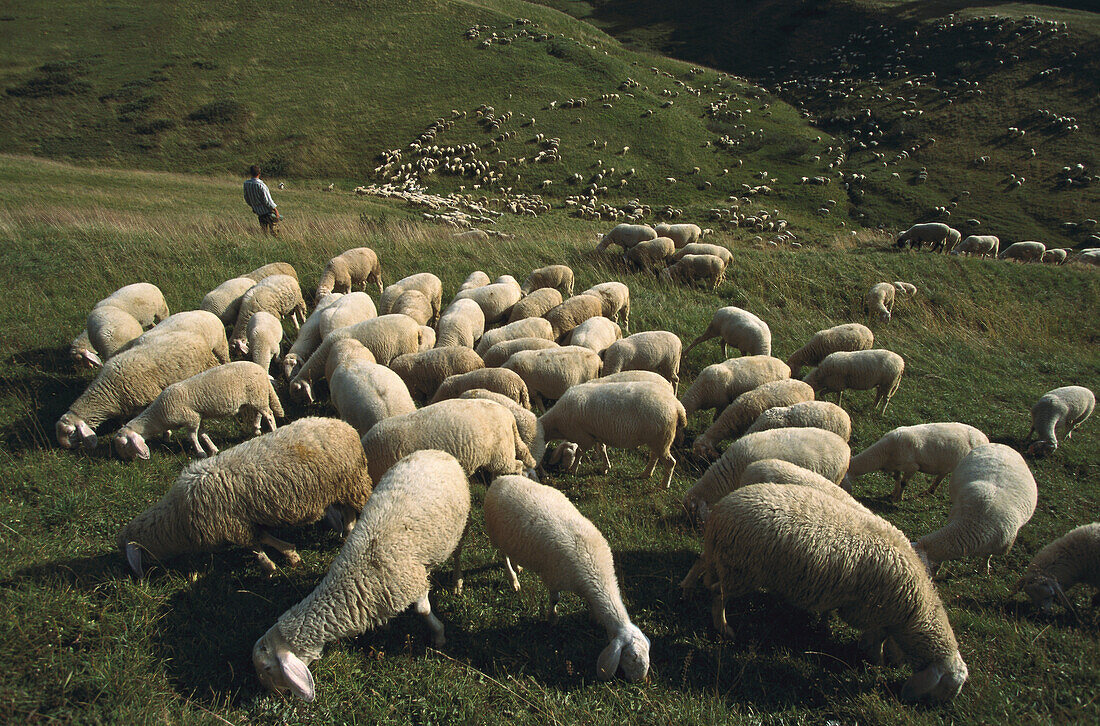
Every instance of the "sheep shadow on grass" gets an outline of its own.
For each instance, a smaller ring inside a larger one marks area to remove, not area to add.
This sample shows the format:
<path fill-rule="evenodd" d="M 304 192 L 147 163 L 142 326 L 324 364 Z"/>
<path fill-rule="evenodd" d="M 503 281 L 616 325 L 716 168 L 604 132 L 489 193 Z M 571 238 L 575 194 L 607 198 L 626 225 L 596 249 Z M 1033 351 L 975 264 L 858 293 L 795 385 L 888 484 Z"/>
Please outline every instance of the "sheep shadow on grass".
<path fill-rule="evenodd" d="M 54 445 L 54 429 L 56 422 L 88 384 L 93 376 L 75 371 L 68 355 L 68 348 L 52 348 L 44 347 L 15 353 L 2 362 L 6 370 L 0 376 L 0 386 L 12 399 L 17 399 L 16 408 L 22 414 L 0 428 L 0 444 L 9 452 L 45 448 Z"/>

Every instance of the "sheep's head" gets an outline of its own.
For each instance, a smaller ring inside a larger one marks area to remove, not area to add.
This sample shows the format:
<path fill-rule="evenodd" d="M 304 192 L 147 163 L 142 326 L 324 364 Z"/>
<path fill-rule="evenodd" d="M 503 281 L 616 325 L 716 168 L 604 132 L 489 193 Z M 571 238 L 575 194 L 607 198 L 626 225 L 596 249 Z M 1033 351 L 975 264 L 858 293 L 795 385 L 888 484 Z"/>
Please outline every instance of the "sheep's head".
<path fill-rule="evenodd" d="M 63 448 L 72 448 L 76 445 L 82 444 L 85 448 L 90 450 L 95 448 L 98 442 L 97 436 L 87 423 L 70 412 L 66 412 L 58 421 L 55 427 L 55 431 L 58 442 Z"/>
<path fill-rule="evenodd" d="M 694 442 L 692 451 L 696 455 L 711 460 L 715 459 L 720 455 L 714 443 L 704 436 L 700 435 Z"/>
<path fill-rule="evenodd" d="M 544 467 L 551 470 L 571 471 L 576 464 L 579 445 L 573 442 L 563 442 L 554 448 L 554 449 L 546 459 Z"/>
<path fill-rule="evenodd" d="M 610 680 L 621 667 L 627 681 L 638 682 L 644 680 L 648 672 L 650 660 L 650 641 L 635 625 L 629 623 L 616 633 L 611 642 L 601 653 L 597 660 L 598 675 L 601 680 Z"/>
<path fill-rule="evenodd" d="M 93 369 L 97 367 L 102 366 L 103 362 L 96 352 L 88 348 L 84 347 L 73 346 L 70 350 L 70 356 L 73 361 L 74 365 L 77 369 Z"/>
<path fill-rule="evenodd" d="M 1028 456 L 1046 456 L 1051 454 L 1056 450 L 1058 445 L 1056 441 L 1050 440 L 1039 440 L 1032 443 L 1027 450 Z"/>
<path fill-rule="evenodd" d="M 705 522 L 709 513 L 709 508 L 706 502 L 700 497 L 693 495 L 689 492 L 685 497 L 683 501 L 684 508 L 689 521 L 698 526 L 702 526 Z"/>
<path fill-rule="evenodd" d="M 1041 574 L 1033 577 L 1026 577 L 1018 584 L 1017 589 L 1022 589 L 1031 601 L 1034 606 L 1040 608 L 1043 613 L 1048 614 L 1053 611 L 1054 599 L 1058 599 L 1069 607 L 1070 603 L 1060 584 L 1056 579 Z"/>
<path fill-rule="evenodd" d="M 143 437 L 138 433 L 127 427 L 123 427 L 113 437 L 114 448 L 121 459 L 131 460 L 137 458 L 147 461 L 150 457 L 150 451 Z"/>
<path fill-rule="evenodd" d="M 267 689 L 280 694 L 291 692 L 308 702 L 313 701 L 315 697 L 315 684 L 307 662 L 302 660 L 290 650 L 290 644 L 279 633 L 277 624 L 256 642 L 252 655 L 252 660 L 261 684 Z"/>
<path fill-rule="evenodd" d="M 302 365 L 302 361 L 296 353 L 289 353 L 283 358 L 282 365 L 284 375 L 287 380 L 289 380 L 295 376 Z"/>
<path fill-rule="evenodd" d="M 248 351 L 248 341 L 244 338 L 235 338 L 229 342 L 229 346 L 231 354 L 241 356 L 247 355 Z"/>
<path fill-rule="evenodd" d="M 942 662 L 934 663 L 915 673 L 904 684 L 901 694 L 903 699 L 912 700 L 925 696 L 940 702 L 950 701 L 960 692 L 968 677 L 968 669 L 957 649 L 951 657 Z"/>
<path fill-rule="evenodd" d="M 300 379 L 296 379 L 290 382 L 289 390 L 291 395 L 297 399 L 312 404 L 313 400 L 310 382 Z"/>

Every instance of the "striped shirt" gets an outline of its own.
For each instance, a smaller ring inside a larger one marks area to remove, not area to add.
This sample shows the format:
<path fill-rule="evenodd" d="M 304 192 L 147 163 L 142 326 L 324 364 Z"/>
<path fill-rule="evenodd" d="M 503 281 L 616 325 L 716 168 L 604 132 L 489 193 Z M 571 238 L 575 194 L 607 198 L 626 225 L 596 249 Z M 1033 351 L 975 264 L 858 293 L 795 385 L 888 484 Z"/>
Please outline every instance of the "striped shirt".
<path fill-rule="evenodd" d="M 243 193 L 244 191 L 244 198 L 256 215 L 261 216 L 268 214 L 275 210 L 277 206 L 271 197 L 270 192 L 266 184 L 258 178 L 250 178 L 244 182 Z"/>

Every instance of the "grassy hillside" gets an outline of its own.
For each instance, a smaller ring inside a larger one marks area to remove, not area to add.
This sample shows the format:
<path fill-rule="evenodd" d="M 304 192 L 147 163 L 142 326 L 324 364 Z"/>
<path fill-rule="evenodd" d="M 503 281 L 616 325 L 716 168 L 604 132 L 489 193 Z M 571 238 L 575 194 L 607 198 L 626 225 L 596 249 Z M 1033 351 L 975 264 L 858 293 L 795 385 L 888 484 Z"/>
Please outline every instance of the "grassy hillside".
<path fill-rule="evenodd" d="M 217 723 L 821 723 L 829 721 L 877 724 L 1095 722 L 1100 716 L 1093 692 L 1100 659 L 1097 616 L 1084 592 L 1071 593 L 1078 613 L 1043 617 L 1009 591 L 1029 560 L 1047 541 L 1096 516 L 1100 434 L 1094 417 L 1050 458 L 1029 461 L 1040 488 L 1039 508 L 1009 555 L 995 558 L 990 576 L 978 560 L 948 564 L 937 582 L 972 677 L 960 696 L 946 708 L 902 704 L 895 697 L 910 670 L 864 664 L 853 631 L 834 616 L 814 619 L 762 593 L 731 604 L 732 641 L 718 640 L 703 596 L 681 601 L 675 587 L 701 546 L 681 515 L 680 497 L 706 467 L 684 446 L 673 451 L 679 461 L 671 492 L 639 477 L 645 462 L 638 452 L 613 452 L 613 472 L 552 478 L 606 535 L 614 551 L 628 610 L 654 643 L 649 684 L 598 683 L 593 668 L 606 639 L 578 598 L 567 595 L 556 628 L 538 618 L 546 590 L 528 574 L 518 595 L 505 586 L 501 561 L 488 545 L 479 513 L 485 482 L 476 479 L 464 595 L 448 594 L 449 571 L 440 572 L 433 585 L 433 606 L 447 627 L 448 645 L 434 651 L 421 620 L 406 613 L 386 629 L 332 646 L 313 667 L 320 697 L 310 705 L 261 693 L 248 656 L 256 638 L 318 582 L 341 543 L 317 526 L 276 533 L 298 545 L 305 562 L 265 580 L 246 549 L 183 557 L 141 582 L 130 577 L 113 541 L 119 528 L 166 490 L 188 458 L 180 442 L 154 447 L 152 461 L 126 465 L 101 449 L 90 454 L 58 449 L 52 425 L 90 380 L 68 367 L 67 347 L 92 303 L 122 284 L 143 279 L 160 284 L 173 311 L 194 307 L 211 286 L 266 261 L 295 263 L 307 291 L 332 253 L 364 243 L 379 251 L 388 280 L 427 269 L 442 277 L 447 298 L 473 268 L 521 277 L 532 267 L 561 260 L 574 267 L 579 287 L 619 278 L 633 290 L 632 330 L 667 328 L 690 341 L 720 305 L 740 304 L 769 321 L 777 355 L 786 357 L 816 329 L 859 318 L 862 293 L 875 281 L 905 279 L 919 286 L 917 300 L 898 302 L 892 324 L 875 328 L 878 344 L 903 354 L 907 373 L 887 415 L 874 413 L 868 393 L 846 395 L 856 452 L 896 425 L 955 419 L 979 426 L 995 440 L 1020 447 L 1033 400 L 1054 386 L 1076 383 L 1100 390 L 1100 334 L 1095 315 L 1100 279 L 1092 269 L 1031 266 L 887 251 L 876 241 L 799 252 L 754 250 L 747 239 L 718 236 L 735 248 L 736 262 L 717 293 L 664 287 L 591 250 L 599 226 L 562 215 L 504 219 L 515 240 L 456 245 L 447 229 L 416 223 L 404 207 L 306 189 L 288 189 L 281 197 L 293 213 L 276 243 L 255 235 L 235 178 L 99 169 L 0 155 L 0 256 L 9 290 L 0 302 L 0 538 L 0 656 L 6 666 L 0 689 L 4 722 Z M 947 497 L 918 497 L 919 480 L 900 504 L 889 501 L 890 480 L 870 474 L 855 489 L 860 500 L 916 538 L 942 524 L 948 511 Z M 720 354 L 713 342 L 692 352 L 681 371 L 683 387 Z M 243 438 L 234 422 L 211 425 L 211 436 L 223 447 Z M 333 413 L 327 402 L 307 409 L 289 404 L 290 416 Z M 701 415 L 691 422 L 687 443 L 708 423 Z"/>

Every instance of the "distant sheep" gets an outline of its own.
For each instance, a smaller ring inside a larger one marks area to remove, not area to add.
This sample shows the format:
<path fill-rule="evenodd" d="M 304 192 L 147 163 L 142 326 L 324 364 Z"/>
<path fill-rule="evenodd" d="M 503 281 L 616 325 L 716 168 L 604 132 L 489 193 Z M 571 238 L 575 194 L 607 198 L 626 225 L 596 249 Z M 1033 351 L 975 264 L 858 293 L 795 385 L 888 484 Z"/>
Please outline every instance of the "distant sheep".
<path fill-rule="evenodd" d="M 1043 243 L 1035 241 L 1023 241 L 1014 243 L 1001 252 L 997 259 L 1006 259 L 1017 260 L 1021 262 L 1039 262 L 1046 251 L 1046 247 Z"/>
<path fill-rule="evenodd" d="M 601 300 L 601 315 L 619 323 L 625 332 L 629 332 L 630 294 L 628 286 L 620 282 L 605 282 L 593 286 L 580 294 L 594 295 Z"/>
<path fill-rule="evenodd" d="M 655 230 L 647 225 L 625 224 L 618 225 L 602 237 L 596 248 L 597 251 L 602 251 L 612 244 L 616 244 L 622 247 L 624 251 L 643 241 L 655 239 L 658 235 Z"/>
<path fill-rule="evenodd" d="M 653 239 L 640 242 L 625 251 L 623 255 L 624 260 L 643 270 L 655 272 L 664 267 L 666 261 L 673 253 L 675 249 L 672 240 L 666 237 L 658 237 Z"/>
<path fill-rule="evenodd" d="M 528 318 L 540 318 L 563 301 L 562 295 L 556 288 L 540 288 L 522 298 L 511 308 L 508 319 L 509 324 Z"/>
<path fill-rule="evenodd" d="M 955 246 L 951 253 L 955 255 L 961 255 L 996 258 L 999 253 L 1000 240 L 997 236 L 991 235 L 970 235 L 962 240 L 959 244 Z"/>
<path fill-rule="evenodd" d="M 883 322 L 890 322 L 892 315 L 892 308 L 894 304 L 896 295 L 896 289 L 891 283 L 882 282 L 874 284 L 864 298 L 864 307 L 867 312 Z"/>
<path fill-rule="evenodd" d="M 726 265 L 721 258 L 710 254 L 689 254 L 680 258 L 673 264 L 659 272 L 659 279 L 663 282 L 678 282 L 689 285 L 698 282 L 705 282 L 711 290 L 716 290 L 724 282 Z"/>
<path fill-rule="evenodd" d="M 523 294 L 527 295 L 536 290 L 544 288 L 555 288 L 565 297 L 572 296 L 574 288 L 574 273 L 567 265 L 555 264 L 533 270 L 521 288 Z"/>
<path fill-rule="evenodd" d="M 849 414 L 836 404 L 824 401 L 810 400 L 787 406 L 773 407 L 763 412 L 745 432 L 746 434 L 778 428 L 799 427 L 807 427 L 818 428 L 829 431 L 841 437 L 845 442 L 849 441 L 851 433 L 851 420 Z"/>
<path fill-rule="evenodd" d="M 330 259 L 322 273 L 314 298 L 316 302 L 329 292 L 350 292 L 353 287 L 361 285 L 364 291 L 368 283 L 377 285 L 380 295 L 383 290 L 382 271 L 380 262 L 376 253 L 370 247 L 360 247 L 348 250 Z"/>

